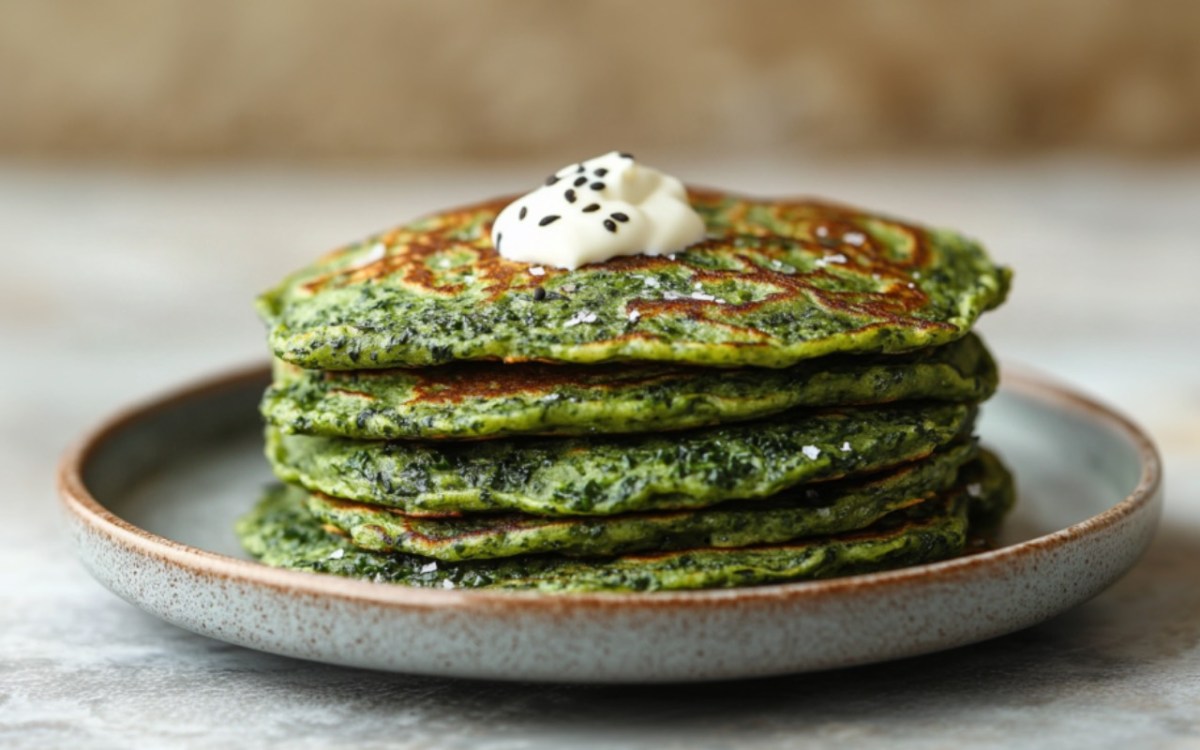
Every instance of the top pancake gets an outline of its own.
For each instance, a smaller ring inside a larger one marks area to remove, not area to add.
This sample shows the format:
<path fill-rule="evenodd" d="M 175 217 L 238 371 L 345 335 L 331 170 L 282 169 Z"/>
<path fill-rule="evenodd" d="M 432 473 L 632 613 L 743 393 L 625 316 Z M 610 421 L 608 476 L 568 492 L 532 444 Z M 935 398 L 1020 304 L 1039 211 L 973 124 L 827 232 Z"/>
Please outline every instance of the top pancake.
<path fill-rule="evenodd" d="M 785 367 L 806 359 L 841 352 L 902 352 L 959 339 L 981 313 L 1003 302 L 1010 272 L 993 264 L 978 244 L 951 231 L 927 229 L 858 210 L 814 201 L 763 201 L 692 189 L 688 197 L 706 222 L 709 238 L 672 257 L 627 256 L 570 271 L 510 261 L 498 255 L 490 240 L 490 226 L 508 198 L 430 216 L 333 252 L 290 277 L 259 299 L 259 309 L 270 326 L 270 342 L 275 355 L 301 367 L 330 370 L 423 366 L 466 360 L 542 361 L 580 363 L 639 360 L 722 366 Z"/>

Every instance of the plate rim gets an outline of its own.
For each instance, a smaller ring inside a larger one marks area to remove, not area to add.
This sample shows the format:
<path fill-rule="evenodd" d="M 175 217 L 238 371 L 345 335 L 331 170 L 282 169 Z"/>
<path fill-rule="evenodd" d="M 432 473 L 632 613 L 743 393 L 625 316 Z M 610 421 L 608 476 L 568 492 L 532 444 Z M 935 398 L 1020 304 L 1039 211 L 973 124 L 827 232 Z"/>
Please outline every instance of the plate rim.
<path fill-rule="evenodd" d="M 640 608 L 707 609 L 725 604 L 811 602 L 932 580 L 940 582 L 1001 571 L 1010 560 L 1060 548 L 1099 533 L 1152 505 L 1162 492 L 1162 460 L 1150 435 L 1124 414 L 1052 377 L 1002 366 L 1000 387 L 1081 414 L 1121 435 L 1138 453 L 1141 471 L 1137 484 L 1126 497 L 1100 513 L 1076 523 L 1021 542 L 967 556 L 892 570 L 830 579 L 700 591 L 559 593 L 460 589 L 427 589 L 277 568 L 198 548 L 148 531 L 116 515 L 93 496 L 84 479 L 84 469 L 109 439 L 123 430 L 187 401 L 269 380 L 270 366 L 258 364 L 210 375 L 120 409 L 87 432 L 63 455 L 57 470 L 57 485 L 61 503 L 68 515 L 111 542 L 173 566 L 236 583 L 268 588 L 280 593 L 304 595 L 397 610 L 481 609 L 600 610 Z"/>

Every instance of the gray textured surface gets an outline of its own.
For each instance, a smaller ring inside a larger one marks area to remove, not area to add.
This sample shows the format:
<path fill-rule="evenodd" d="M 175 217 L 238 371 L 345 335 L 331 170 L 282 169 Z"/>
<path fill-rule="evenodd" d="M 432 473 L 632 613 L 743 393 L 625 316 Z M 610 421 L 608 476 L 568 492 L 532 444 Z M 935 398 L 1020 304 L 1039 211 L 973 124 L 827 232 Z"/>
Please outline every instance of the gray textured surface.
<path fill-rule="evenodd" d="M 1068 614 L 1022 633 L 945 654 L 856 670 L 738 684 L 642 688 L 495 685 L 359 672 L 258 654 L 189 634 L 147 616 L 103 590 L 72 560 L 50 485 L 56 456 L 79 432 L 120 404 L 197 375 L 259 358 L 264 343 L 247 301 L 279 273 L 334 244 L 425 209 L 519 186 L 540 168 L 414 174 L 293 173 L 245 168 L 184 173 L 0 168 L 0 212 L 7 274 L 0 276 L 0 474 L 7 482 L 0 504 L 9 521 L 0 527 L 0 747 L 383 747 L 797 747 L 1200 746 L 1200 354 L 1180 342 L 1194 337 L 1200 263 L 1195 208 L 1200 202 L 1200 165 L 1139 169 L 1076 162 L 994 168 L 819 168 L 798 164 L 697 164 L 681 172 L 693 180 L 759 192 L 815 192 L 969 229 L 1019 271 L 1012 302 L 981 327 L 1002 359 L 1035 364 L 1120 406 L 1152 430 L 1165 453 L 1168 481 L 1165 526 L 1143 562 L 1115 588 Z"/>

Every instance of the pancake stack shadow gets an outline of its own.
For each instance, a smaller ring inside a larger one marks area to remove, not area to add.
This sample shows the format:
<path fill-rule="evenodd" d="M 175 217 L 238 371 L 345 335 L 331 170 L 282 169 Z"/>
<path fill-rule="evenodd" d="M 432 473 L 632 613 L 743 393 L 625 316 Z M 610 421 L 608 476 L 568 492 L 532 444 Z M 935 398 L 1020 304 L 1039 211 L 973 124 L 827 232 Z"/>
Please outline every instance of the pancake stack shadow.
<path fill-rule="evenodd" d="M 709 227 L 709 240 L 672 258 L 623 258 L 569 272 L 505 261 L 486 243 L 488 223 L 503 204 L 493 203 L 433 216 L 337 251 L 293 275 L 259 300 L 276 358 L 274 382 L 262 399 L 268 459 L 280 481 L 237 526 L 245 547 L 266 564 L 424 587 L 533 589 L 554 592 L 687 590 L 823 578 L 923 563 L 964 553 L 971 538 L 995 526 L 1014 501 L 1011 476 L 972 436 L 978 404 L 995 392 L 996 363 L 970 327 L 979 313 L 1003 301 L 1009 276 L 966 239 L 819 203 L 752 202 L 712 193 L 692 193 Z"/>

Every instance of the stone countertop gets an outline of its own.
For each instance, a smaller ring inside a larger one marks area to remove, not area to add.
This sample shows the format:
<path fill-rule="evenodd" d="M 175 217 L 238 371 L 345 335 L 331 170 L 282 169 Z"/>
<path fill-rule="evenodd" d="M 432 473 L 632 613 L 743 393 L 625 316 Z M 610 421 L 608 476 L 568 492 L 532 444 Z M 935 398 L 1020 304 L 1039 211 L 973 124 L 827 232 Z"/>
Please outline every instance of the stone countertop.
<path fill-rule="evenodd" d="M 376 673 L 318 665 L 249 651 L 179 630 L 123 602 L 95 583 L 75 561 L 64 534 L 52 484 L 56 458 L 73 438 L 118 406 L 207 373 L 264 358 L 263 332 L 248 301 L 281 273 L 338 244 L 429 209 L 529 186 L 547 165 L 376 171 L 236 166 L 178 171 L 0 165 L 0 212 L 6 273 L 0 276 L 0 475 L 7 481 L 0 505 L 9 521 L 0 526 L 0 747 L 258 747 L 554 748 L 563 747 L 744 748 L 793 747 L 1200 747 L 1200 341 L 1195 320 L 1200 311 L 1200 164 L 1145 166 L 1075 160 L 989 165 L 864 164 L 835 166 L 794 161 L 658 161 L 700 184 L 718 184 L 760 194 L 817 193 L 941 224 L 968 228 L 1018 273 L 1011 302 L 980 325 L 1000 359 L 1049 372 L 1121 408 L 1156 436 L 1167 464 L 1167 508 L 1160 534 L 1142 562 L 1114 588 L 1061 617 L 1013 635 L 942 654 L 830 673 L 701 686 L 614 687 L 495 684 Z"/>

